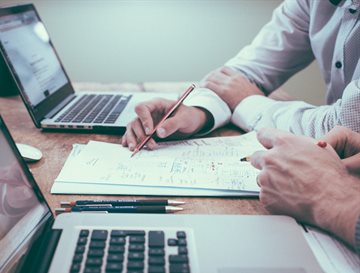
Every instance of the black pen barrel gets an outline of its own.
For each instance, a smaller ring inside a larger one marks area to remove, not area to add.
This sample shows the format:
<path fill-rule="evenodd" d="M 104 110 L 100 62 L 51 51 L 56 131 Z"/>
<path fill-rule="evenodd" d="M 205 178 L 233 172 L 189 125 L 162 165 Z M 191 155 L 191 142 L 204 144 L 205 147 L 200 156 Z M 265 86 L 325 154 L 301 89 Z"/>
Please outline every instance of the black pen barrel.
<path fill-rule="evenodd" d="M 164 206 L 168 205 L 168 201 L 166 200 L 77 200 L 75 204 L 76 206 L 101 205 L 102 205 L 106 204 L 114 206 Z"/>
<path fill-rule="evenodd" d="M 132 206 L 117 206 L 113 207 L 93 206 L 74 206 L 76 207 L 72 207 L 71 211 L 74 212 L 98 212 L 102 211 L 110 213 L 165 213 L 166 211 L 166 207 L 164 206 L 138 206 L 140 207 Z"/>

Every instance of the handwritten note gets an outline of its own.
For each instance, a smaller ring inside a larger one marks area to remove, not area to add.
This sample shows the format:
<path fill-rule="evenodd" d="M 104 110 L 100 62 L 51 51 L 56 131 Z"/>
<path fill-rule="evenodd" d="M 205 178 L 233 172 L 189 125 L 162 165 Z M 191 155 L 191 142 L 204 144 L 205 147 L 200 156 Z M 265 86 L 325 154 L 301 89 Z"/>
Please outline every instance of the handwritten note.
<path fill-rule="evenodd" d="M 253 191 L 258 191 L 259 189 L 256 183 L 256 178 L 258 171 L 246 162 L 241 162 L 240 158 L 251 154 L 255 151 L 265 149 L 257 142 L 255 133 L 251 133 L 240 136 L 232 137 L 207 138 L 162 143 L 156 151 L 141 150 L 135 157 L 130 158 L 131 152 L 127 149 L 118 144 L 107 143 L 92 141 L 88 143 L 70 164 L 66 164 L 56 180 L 63 181 L 70 181 L 80 183 L 95 183 L 150 186 L 175 187 Z"/>

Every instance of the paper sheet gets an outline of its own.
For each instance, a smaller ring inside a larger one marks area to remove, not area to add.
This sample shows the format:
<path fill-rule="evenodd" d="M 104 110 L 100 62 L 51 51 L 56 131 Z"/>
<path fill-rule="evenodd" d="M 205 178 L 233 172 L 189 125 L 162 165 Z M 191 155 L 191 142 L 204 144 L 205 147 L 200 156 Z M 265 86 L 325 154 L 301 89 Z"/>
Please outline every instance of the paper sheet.
<path fill-rule="evenodd" d="M 90 141 L 70 164 L 67 162 L 56 180 L 62 182 L 108 184 L 167 187 L 231 190 L 259 191 L 256 181 L 258 171 L 247 162 L 241 162 L 240 158 L 252 154 L 255 150 L 265 149 L 257 142 L 255 132 L 243 136 L 199 139 L 159 144 L 159 149 L 152 151 L 142 150 L 135 157 L 130 158 L 132 152 L 118 144 Z"/>
<path fill-rule="evenodd" d="M 360 259 L 357 254 L 349 249 L 342 243 L 336 239 L 321 231 L 317 229 L 310 227 L 306 227 L 308 231 L 304 234 L 315 256 L 318 260 L 323 269 L 327 273 L 360 273 Z"/>

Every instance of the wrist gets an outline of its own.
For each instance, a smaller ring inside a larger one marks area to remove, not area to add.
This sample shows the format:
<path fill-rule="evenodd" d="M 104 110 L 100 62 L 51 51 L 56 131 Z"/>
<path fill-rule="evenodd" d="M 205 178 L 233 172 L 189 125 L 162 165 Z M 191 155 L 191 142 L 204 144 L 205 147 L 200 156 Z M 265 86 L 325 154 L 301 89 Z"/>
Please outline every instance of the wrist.
<path fill-rule="evenodd" d="M 346 177 L 342 177 L 340 181 L 344 184 L 342 188 L 337 190 L 332 196 L 331 192 L 326 192 L 321 201 L 314 211 L 314 221 L 316 225 L 326 230 L 335 235 L 353 247 L 355 244 L 355 228 L 360 215 L 360 204 L 359 200 L 360 192 L 360 182 L 353 176 L 347 175 Z M 334 181 L 335 177 L 331 177 L 326 181 Z"/>

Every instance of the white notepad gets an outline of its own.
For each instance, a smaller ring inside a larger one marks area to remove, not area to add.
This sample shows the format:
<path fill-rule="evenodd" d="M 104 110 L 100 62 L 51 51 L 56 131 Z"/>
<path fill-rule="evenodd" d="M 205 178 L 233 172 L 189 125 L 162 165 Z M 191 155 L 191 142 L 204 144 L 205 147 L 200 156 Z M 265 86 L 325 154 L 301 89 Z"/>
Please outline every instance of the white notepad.
<path fill-rule="evenodd" d="M 56 179 L 51 192 L 56 193 L 88 193 L 94 194 L 98 189 L 100 194 L 190 195 L 207 196 L 257 195 L 260 189 L 256 183 L 258 171 L 247 162 L 241 162 L 240 159 L 251 154 L 255 151 L 264 149 L 256 138 L 255 132 L 239 136 L 196 139 L 161 143 L 156 151 L 142 150 L 132 158 L 129 150 L 118 144 L 91 141 L 85 146 L 75 146 L 59 175 Z"/>

